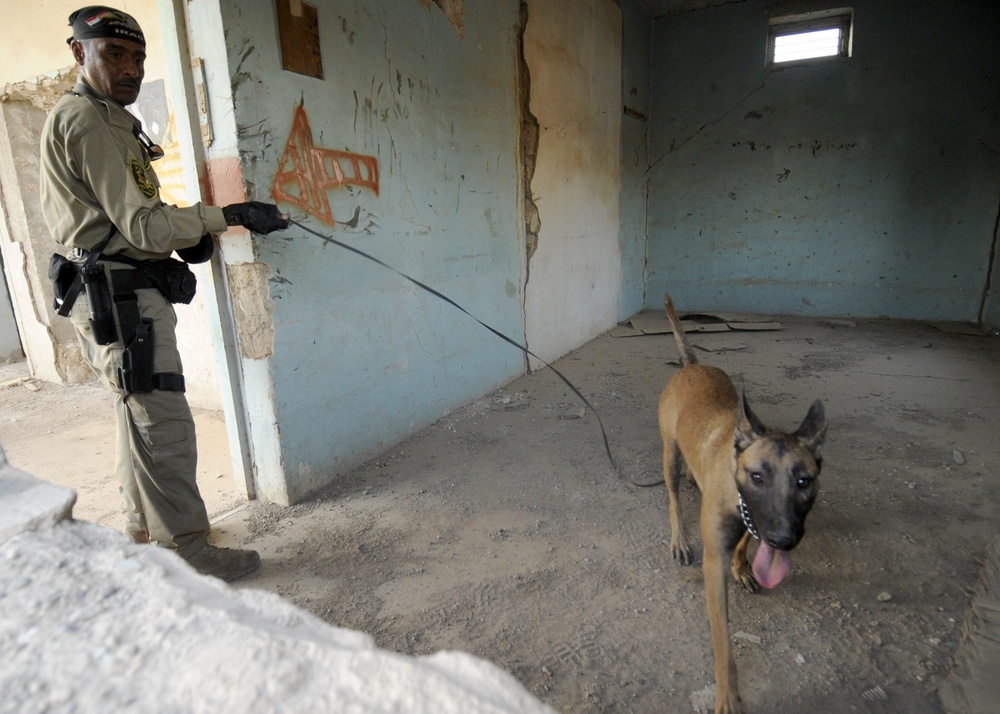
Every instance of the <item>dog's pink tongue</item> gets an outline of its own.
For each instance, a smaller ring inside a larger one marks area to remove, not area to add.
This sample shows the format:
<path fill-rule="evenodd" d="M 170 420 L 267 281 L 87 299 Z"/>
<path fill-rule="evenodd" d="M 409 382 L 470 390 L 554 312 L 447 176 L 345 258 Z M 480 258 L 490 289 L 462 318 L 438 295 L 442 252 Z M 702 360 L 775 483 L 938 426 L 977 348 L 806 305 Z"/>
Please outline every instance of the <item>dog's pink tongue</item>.
<path fill-rule="evenodd" d="M 774 588 L 787 576 L 791 569 L 789 552 L 775 549 L 762 540 L 759 545 L 752 567 L 755 578 L 760 585 L 768 589 Z"/>

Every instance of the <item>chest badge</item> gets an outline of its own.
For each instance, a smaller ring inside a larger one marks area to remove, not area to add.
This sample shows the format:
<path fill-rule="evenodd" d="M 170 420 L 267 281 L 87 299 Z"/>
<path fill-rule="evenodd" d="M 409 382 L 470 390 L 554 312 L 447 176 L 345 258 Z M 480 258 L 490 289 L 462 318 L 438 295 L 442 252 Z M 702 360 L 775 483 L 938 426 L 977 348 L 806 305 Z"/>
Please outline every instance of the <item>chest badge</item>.
<path fill-rule="evenodd" d="M 131 173 L 134 181 L 141 194 L 147 199 L 152 199 L 156 197 L 157 193 L 157 188 L 147 170 L 137 159 L 131 157 L 130 162 Z"/>

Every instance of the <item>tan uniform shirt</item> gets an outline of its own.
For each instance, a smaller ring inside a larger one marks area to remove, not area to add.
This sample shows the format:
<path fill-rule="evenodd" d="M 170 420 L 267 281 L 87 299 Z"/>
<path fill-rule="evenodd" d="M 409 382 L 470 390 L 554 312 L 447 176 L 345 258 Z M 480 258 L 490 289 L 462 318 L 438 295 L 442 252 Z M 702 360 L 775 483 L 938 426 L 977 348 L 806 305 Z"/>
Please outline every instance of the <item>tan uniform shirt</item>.
<path fill-rule="evenodd" d="M 113 222 L 118 231 L 103 252 L 109 255 L 119 253 L 141 260 L 154 260 L 168 257 L 172 251 L 196 245 L 203 234 L 224 232 L 227 227 L 221 208 L 200 203 L 184 208 L 166 205 L 161 202 L 157 177 L 144 150 L 133 132 L 137 120 L 114 100 L 70 94 L 61 99 L 47 117 L 42 133 L 41 150 L 41 204 L 44 217 L 55 240 L 69 248 L 93 249 L 108 237 Z"/>

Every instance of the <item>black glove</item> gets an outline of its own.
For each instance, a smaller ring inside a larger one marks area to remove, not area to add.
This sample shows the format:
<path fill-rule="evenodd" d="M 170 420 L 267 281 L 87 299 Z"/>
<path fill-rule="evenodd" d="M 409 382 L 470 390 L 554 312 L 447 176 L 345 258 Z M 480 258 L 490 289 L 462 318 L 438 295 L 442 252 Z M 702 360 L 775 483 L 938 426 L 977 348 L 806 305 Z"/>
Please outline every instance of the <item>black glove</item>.
<path fill-rule="evenodd" d="M 240 225 L 254 232 L 262 234 L 268 234 L 273 231 L 289 228 L 289 221 L 277 210 L 277 205 L 255 201 L 232 204 L 222 208 L 227 224 L 231 226 Z"/>

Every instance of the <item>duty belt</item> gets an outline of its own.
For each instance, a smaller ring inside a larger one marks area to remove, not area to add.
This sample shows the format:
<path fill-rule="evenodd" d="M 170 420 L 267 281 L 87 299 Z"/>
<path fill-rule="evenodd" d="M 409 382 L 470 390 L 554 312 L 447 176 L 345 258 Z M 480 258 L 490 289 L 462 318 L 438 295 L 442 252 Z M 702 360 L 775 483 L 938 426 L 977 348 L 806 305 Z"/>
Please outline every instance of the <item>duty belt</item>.
<path fill-rule="evenodd" d="M 152 288 L 163 294 L 163 287 L 151 279 L 144 267 L 144 262 L 118 255 L 106 256 L 101 254 L 116 230 L 113 225 L 111 231 L 105 240 L 92 252 L 75 247 L 70 255 L 80 266 L 72 270 L 68 261 L 57 254 L 53 256 L 50 274 L 56 288 L 55 311 L 62 316 L 68 316 L 77 297 L 82 290 L 86 290 L 90 309 L 89 322 L 93 340 L 99 345 L 109 345 L 119 341 L 123 345 L 122 363 L 117 375 L 120 388 L 128 395 L 133 392 L 170 391 L 185 391 L 185 380 L 181 373 L 153 373 L 154 337 L 152 320 L 141 316 L 136 290 Z M 132 268 L 100 268 L 97 261 L 124 263 Z M 62 274 L 70 270 L 75 274 L 68 285 L 62 285 Z M 194 293 L 194 280 L 192 275 L 190 289 L 185 297 L 188 302 Z"/>

